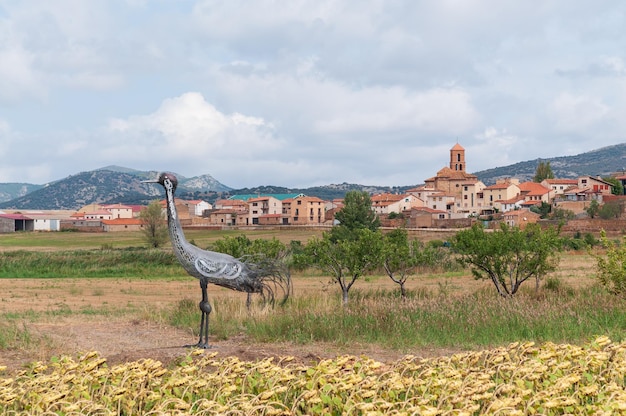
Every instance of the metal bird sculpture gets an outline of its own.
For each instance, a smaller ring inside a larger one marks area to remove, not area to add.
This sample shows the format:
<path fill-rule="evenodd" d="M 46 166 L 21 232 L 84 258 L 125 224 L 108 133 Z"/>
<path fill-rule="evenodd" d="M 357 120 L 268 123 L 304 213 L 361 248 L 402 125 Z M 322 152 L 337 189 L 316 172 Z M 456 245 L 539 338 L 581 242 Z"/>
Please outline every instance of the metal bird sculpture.
<path fill-rule="evenodd" d="M 274 292 L 280 289 L 283 293 L 285 300 L 290 295 L 291 285 L 289 272 L 283 262 L 268 258 L 254 261 L 245 258 L 237 259 L 227 254 L 200 249 L 186 240 L 178 216 L 174 197 L 178 182 L 175 175 L 166 172 L 160 174 L 157 180 L 142 181 L 146 183 L 157 183 L 163 186 L 165 190 L 168 229 L 174 253 L 183 267 L 189 275 L 199 279 L 202 292 L 202 299 L 199 304 L 201 312 L 201 318 L 198 344 L 191 345 L 200 348 L 210 348 L 208 341 L 209 318 L 212 308 L 208 300 L 207 287 L 209 283 L 250 294 L 255 293 L 261 294 L 264 300 L 273 304 L 275 299 Z"/>

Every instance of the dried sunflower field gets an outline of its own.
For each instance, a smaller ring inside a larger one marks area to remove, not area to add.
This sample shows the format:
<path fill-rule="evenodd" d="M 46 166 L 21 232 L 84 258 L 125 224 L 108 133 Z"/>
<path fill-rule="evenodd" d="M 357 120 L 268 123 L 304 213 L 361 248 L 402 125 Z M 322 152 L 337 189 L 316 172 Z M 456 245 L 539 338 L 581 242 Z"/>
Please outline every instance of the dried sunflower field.
<path fill-rule="evenodd" d="M 409 356 L 387 364 L 364 357 L 342 356 L 305 366 L 290 357 L 246 362 L 234 357 L 221 357 L 217 354 L 198 350 L 191 353 L 174 366 L 166 367 L 159 361 L 148 359 L 108 366 L 106 359 L 93 352 L 76 359 L 66 356 L 47 362 L 36 362 L 10 377 L 0 378 L 0 411 L 4 414 L 89 414 L 93 415 L 132 414 L 333 415 L 348 414 L 465 415 L 488 414 L 515 415 L 538 414 L 606 415 L 626 413 L 626 343 L 614 343 L 606 337 L 599 337 L 586 345 L 515 343 L 500 348 L 425 359 Z"/>

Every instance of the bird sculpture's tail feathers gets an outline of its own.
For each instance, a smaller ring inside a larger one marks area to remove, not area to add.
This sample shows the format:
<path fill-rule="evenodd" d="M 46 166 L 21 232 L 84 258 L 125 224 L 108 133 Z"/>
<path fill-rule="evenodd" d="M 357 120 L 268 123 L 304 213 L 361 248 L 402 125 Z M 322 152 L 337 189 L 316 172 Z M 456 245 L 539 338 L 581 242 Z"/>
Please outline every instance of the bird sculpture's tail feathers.
<path fill-rule="evenodd" d="M 284 257 L 272 258 L 260 255 L 253 256 L 243 256 L 240 260 L 244 262 L 261 287 L 260 293 L 264 302 L 274 305 L 277 297 L 281 298 L 279 301 L 281 305 L 285 303 L 292 292 L 291 279 L 289 268 L 286 263 Z"/>

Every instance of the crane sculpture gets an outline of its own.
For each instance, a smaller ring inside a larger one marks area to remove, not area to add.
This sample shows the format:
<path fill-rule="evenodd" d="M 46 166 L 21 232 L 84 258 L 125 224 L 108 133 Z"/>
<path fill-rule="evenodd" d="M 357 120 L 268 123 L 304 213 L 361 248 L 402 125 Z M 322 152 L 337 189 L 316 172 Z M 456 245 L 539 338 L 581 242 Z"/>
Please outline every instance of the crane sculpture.
<path fill-rule="evenodd" d="M 208 341 L 209 318 L 212 308 L 208 300 L 207 289 L 209 283 L 230 289 L 250 294 L 257 293 L 261 295 L 264 301 L 274 304 L 275 298 L 275 291 L 282 290 L 285 301 L 291 292 L 290 274 L 286 266 L 280 260 L 258 257 L 254 261 L 250 258 L 237 259 L 227 254 L 201 249 L 186 240 L 177 212 L 174 195 L 178 184 L 176 176 L 171 173 L 166 172 L 160 174 L 157 180 L 142 181 L 146 183 L 159 183 L 165 190 L 167 219 L 169 234 L 175 255 L 188 274 L 199 279 L 202 292 L 202 299 L 199 304 L 201 317 L 198 343 L 190 346 L 201 348 L 210 348 Z"/>

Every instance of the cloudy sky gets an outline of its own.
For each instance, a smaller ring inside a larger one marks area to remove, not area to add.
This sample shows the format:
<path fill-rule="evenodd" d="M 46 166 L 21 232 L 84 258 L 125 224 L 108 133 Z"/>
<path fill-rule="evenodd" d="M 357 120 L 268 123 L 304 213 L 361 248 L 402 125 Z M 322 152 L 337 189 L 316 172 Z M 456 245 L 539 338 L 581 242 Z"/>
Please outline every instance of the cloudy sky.
<path fill-rule="evenodd" d="M 474 172 L 527 160 L 577 154 L 626 141 L 626 4 L 621 0 L 541 0 L 227 0 L 0 0 L 0 182 L 25 182 L 41 184 L 111 164 L 142 170 L 169 170 L 188 177 L 206 174 L 233 188 L 267 185 L 302 187 L 346 182 L 370 185 L 409 185 L 421 183 L 448 163 L 450 148 L 458 142 L 465 148 L 468 171 Z"/>

